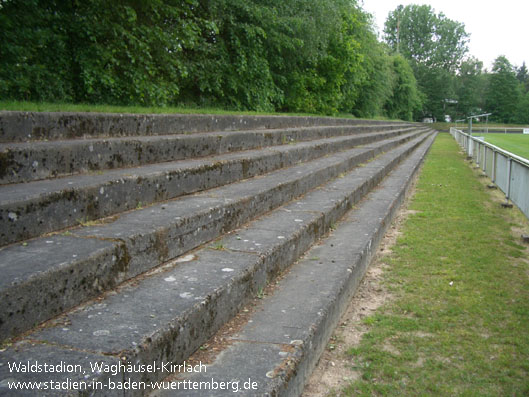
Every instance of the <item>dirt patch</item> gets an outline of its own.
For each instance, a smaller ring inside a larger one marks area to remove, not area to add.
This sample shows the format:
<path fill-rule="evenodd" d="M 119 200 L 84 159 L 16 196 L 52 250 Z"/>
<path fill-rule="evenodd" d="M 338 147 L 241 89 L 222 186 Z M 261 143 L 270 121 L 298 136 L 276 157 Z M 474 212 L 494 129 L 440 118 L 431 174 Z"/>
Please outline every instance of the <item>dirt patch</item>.
<path fill-rule="evenodd" d="M 395 356 L 400 356 L 401 354 L 399 350 L 392 345 L 391 344 L 390 342 L 386 342 L 382 347 L 382 350 L 387 352 Z"/>
<path fill-rule="evenodd" d="M 422 355 L 420 355 L 417 361 L 414 363 L 412 365 L 413 368 L 419 368 L 423 366 L 426 360 L 425 359 Z"/>
<path fill-rule="evenodd" d="M 307 383 L 301 397 L 341 396 L 340 390 L 361 376 L 361 372 L 355 368 L 357 364 L 351 356 L 347 355 L 347 349 L 358 345 L 363 335 L 368 331 L 368 327 L 362 322 L 363 318 L 372 314 L 380 307 L 393 298 L 383 284 L 384 271 L 388 266 L 384 260 L 391 253 L 392 249 L 401 233 L 401 228 L 404 222 L 410 215 L 414 215 L 418 211 L 408 210 L 409 198 L 413 196 L 415 190 L 413 186 L 405 202 L 399 211 L 380 244 L 378 250 L 346 311 L 342 317 L 327 347 L 320 358 L 318 363 Z M 388 345 L 388 349 L 395 350 Z"/>

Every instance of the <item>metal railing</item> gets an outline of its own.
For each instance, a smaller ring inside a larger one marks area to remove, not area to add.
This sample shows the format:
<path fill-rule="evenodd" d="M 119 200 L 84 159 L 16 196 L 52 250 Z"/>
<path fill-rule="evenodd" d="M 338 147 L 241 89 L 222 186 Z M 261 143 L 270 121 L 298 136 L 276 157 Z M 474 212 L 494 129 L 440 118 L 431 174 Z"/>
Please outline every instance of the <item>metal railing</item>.
<path fill-rule="evenodd" d="M 507 200 L 510 200 L 520 208 L 527 218 L 529 218 L 529 160 L 504 150 L 498 147 L 485 142 L 478 137 L 474 137 L 455 128 L 451 128 L 450 133 L 465 151 L 492 181 L 497 186 L 505 193 Z"/>
<path fill-rule="evenodd" d="M 478 126 L 473 126 L 473 133 L 492 133 L 515 134 L 523 134 L 529 129 L 522 127 L 500 127 Z M 466 126 L 460 126 L 456 128 L 462 131 L 468 131 L 470 127 Z"/>

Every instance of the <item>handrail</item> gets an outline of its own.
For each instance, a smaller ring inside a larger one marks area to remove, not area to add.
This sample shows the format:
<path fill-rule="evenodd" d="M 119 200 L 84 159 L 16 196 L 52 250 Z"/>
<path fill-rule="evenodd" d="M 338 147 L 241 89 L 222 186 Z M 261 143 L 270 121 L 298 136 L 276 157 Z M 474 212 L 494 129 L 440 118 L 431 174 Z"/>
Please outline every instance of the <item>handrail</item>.
<path fill-rule="evenodd" d="M 477 126 L 473 126 L 473 132 L 475 133 L 476 131 L 481 132 L 487 133 L 486 130 L 489 133 L 502 133 L 497 131 L 505 131 L 504 133 L 507 131 L 520 131 L 520 134 L 522 134 L 524 130 L 528 129 L 525 127 L 506 127 L 488 126 L 484 126 L 481 125 Z M 452 128 L 458 128 L 456 129 L 461 130 L 465 129 L 467 130 L 470 128 L 467 126 L 458 126 Z"/>

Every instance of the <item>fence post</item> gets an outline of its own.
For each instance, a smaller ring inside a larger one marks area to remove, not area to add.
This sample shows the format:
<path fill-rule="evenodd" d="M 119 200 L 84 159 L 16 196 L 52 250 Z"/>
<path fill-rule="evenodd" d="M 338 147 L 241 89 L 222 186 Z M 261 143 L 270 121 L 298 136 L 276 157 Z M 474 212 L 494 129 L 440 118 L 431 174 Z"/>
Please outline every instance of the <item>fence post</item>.
<path fill-rule="evenodd" d="M 507 187 L 506 198 L 508 202 L 510 198 L 511 182 L 512 163 L 512 159 L 510 156 L 508 159 L 508 174 Z"/>
<path fill-rule="evenodd" d="M 496 177 L 496 160 L 497 154 L 495 150 L 493 150 L 492 153 L 493 158 L 492 159 L 492 182 L 495 183 Z"/>

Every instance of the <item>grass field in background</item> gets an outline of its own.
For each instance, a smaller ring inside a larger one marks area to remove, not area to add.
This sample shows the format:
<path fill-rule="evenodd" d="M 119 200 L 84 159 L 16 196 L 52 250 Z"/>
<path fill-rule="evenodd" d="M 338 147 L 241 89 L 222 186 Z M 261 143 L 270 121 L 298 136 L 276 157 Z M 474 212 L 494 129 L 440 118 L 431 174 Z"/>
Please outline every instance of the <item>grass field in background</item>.
<path fill-rule="evenodd" d="M 520 129 L 525 128 L 529 128 L 529 125 L 525 124 L 509 124 L 491 123 L 485 124 L 487 123 L 473 123 L 473 129 L 480 130 L 484 130 L 486 127 L 491 128 L 515 128 Z M 436 122 L 428 125 L 434 129 L 441 131 L 449 131 L 451 127 L 456 127 L 456 123 L 454 122 L 446 123 L 448 122 Z M 457 127 L 465 131 L 469 130 L 468 129 L 468 123 L 463 123 L 459 122 L 461 123 L 457 123 Z"/>
<path fill-rule="evenodd" d="M 529 159 L 529 134 L 512 134 L 490 133 L 487 134 L 483 134 L 485 141 L 524 158 Z"/>
<path fill-rule="evenodd" d="M 402 234 L 390 255 L 382 260 L 389 265 L 384 275 L 384 283 L 395 299 L 364 320 L 369 329 L 358 346 L 349 348 L 348 354 L 361 378 L 343 390 L 343 395 L 470 396 L 529 396 L 529 248 L 520 241 L 520 230 L 529 231 L 528 221 L 519 211 L 500 208 L 501 198 L 486 189 L 486 180 L 478 178 L 478 171 L 469 166 L 452 136 L 440 133 L 426 161 L 410 206 L 412 213 L 404 224 Z M 518 237 L 513 236 L 512 228 L 518 228 Z"/>

